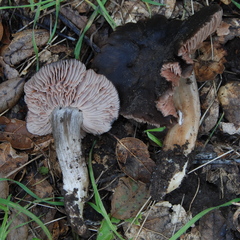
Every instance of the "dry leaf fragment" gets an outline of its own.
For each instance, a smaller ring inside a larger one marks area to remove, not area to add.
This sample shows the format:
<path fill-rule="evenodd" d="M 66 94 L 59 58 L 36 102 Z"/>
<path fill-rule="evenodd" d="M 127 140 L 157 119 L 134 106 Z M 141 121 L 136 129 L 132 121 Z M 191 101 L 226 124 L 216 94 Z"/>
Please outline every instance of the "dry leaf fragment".
<path fill-rule="evenodd" d="M 199 231 L 201 235 L 201 240 L 206 240 L 223 239 L 223 237 L 226 233 L 227 229 L 227 222 L 225 218 L 223 216 L 220 210 L 213 210 L 201 218 L 199 222 Z"/>
<path fill-rule="evenodd" d="M 22 150 L 32 149 L 34 146 L 33 152 L 37 152 L 41 149 L 47 148 L 53 141 L 53 139 L 51 135 L 43 136 L 37 136 L 30 133 L 28 131 L 26 127 L 26 122 L 21 120 L 15 119 L 9 119 L 3 116 L 0 116 L 0 141 L 5 142 L 10 142 L 13 148 L 19 149 Z"/>
<path fill-rule="evenodd" d="M 3 57 L 0 57 L 0 65 L 3 69 L 4 76 L 5 78 L 11 80 L 9 79 L 14 79 L 19 77 L 19 72 L 14 68 L 4 62 Z"/>
<path fill-rule="evenodd" d="M 28 161 L 28 155 L 25 153 L 19 153 L 17 154 L 15 150 L 12 147 L 10 143 L 3 143 L 1 144 L 0 145 L 0 171 L 2 175 L 2 177 L 5 177 L 10 173 Z"/>
<path fill-rule="evenodd" d="M 125 177 L 119 179 L 119 182 L 117 187 L 115 190 L 111 203 L 111 216 L 123 220 L 130 218 L 137 216 L 136 215 L 143 205 L 146 202 L 150 195 L 149 190 L 146 186 L 146 185 L 140 182 L 136 182 L 129 178 Z"/>
<path fill-rule="evenodd" d="M 53 192 L 53 188 L 52 186 L 46 178 L 47 177 L 40 175 L 42 174 L 36 174 L 36 170 L 31 170 L 33 171 L 28 174 L 26 181 L 27 179 L 27 185 L 36 195 L 42 199 L 45 199 L 53 197 L 54 193 Z M 55 215 L 57 211 L 55 208 L 52 208 L 41 205 L 38 206 L 34 207 L 31 209 L 32 213 L 40 219 L 46 226 L 50 232 L 52 232 L 54 224 Z M 41 228 L 39 228 L 37 223 L 32 221 L 31 226 L 37 233 L 40 239 L 46 239 L 46 236 L 44 232 Z M 33 201 L 32 200 L 32 196 L 28 195 L 26 195 L 25 200 Z M 28 238 L 31 239 L 33 238 Z"/>
<path fill-rule="evenodd" d="M 184 209 L 181 205 L 173 205 L 166 201 L 162 201 L 164 202 L 159 202 L 155 204 L 152 208 L 143 214 L 145 219 L 147 215 L 147 219 L 143 226 L 141 231 L 139 235 L 137 235 L 140 227 L 136 225 L 133 225 L 128 232 L 124 234 L 130 239 L 132 238 L 136 240 L 147 239 L 153 239 L 164 240 L 168 239 L 172 236 L 174 229 L 177 231 L 189 221 L 189 217 Z M 129 227 L 130 223 L 125 223 L 123 226 L 125 231 Z"/>
<path fill-rule="evenodd" d="M 225 18 L 220 27 L 217 31 L 217 35 L 219 36 L 215 37 L 215 39 L 216 41 L 222 44 L 224 44 L 228 41 L 234 39 L 232 38 L 239 37 L 240 35 L 240 19 L 238 18 Z"/>
<path fill-rule="evenodd" d="M 116 149 L 116 155 L 120 166 L 124 173 L 130 177 L 137 181 L 137 180 L 141 181 L 145 183 L 149 183 L 153 169 L 156 167 L 155 163 L 150 157 L 147 147 L 141 140 L 131 137 L 121 139 L 117 144 Z"/>
<path fill-rule="evenodd" d="M 29 133 L 26 128 L 26 123 L 27 122 L 16 119 L 9 119 L 1 115 L 0 120 L 0 130 L 1 128 L 0 135 L 0 141 L 7 141 L 11 143 L 14 148 L 23 150 L 25 149 L 29 149 L 33 147 L 33 142 L 31 139 L 34 135 Z"/>
<path fill-rule="evenodd" d="M 12 36 L 14 37 L 12 41 L 9 45 L 4 47 L 2 50 L 2 54 L 1 54 L 3 57 L 5 62 L 10 65 L 14 65 L 19 63 L 27 58 L 32 56 L 34 54 L 33 41 L 32 43 L 33 31 L 34 31 L 34 35 L 36 44 L 38 47 L 42 46 L 46 44 L 49 38 L 49 32 L 46 30 L 41 29 L 37 29 L 37 30 L 25 30 L 15 34 Z"/>
<path fill-rule="evenodd" d="M 17 103 L 21 96 L 23 92 L 24 83 L 25 83 L 24 79 L 20 78 L 15 78 L 6 81 L 0 84 L 0 113 L 4 112 L 5 110 L 10 109 Z"/>
<path fill-rule="evenodd" d="M 234 125 L 239 127 L 240 125 L 240 94 L 239 96 L 240 90 L 240 83 L 238 82 L 230 82 L 220 88 L 218 93 L 218 97 L 224 111 L 226 119 L 231 123 L 235 124 Z"/>
<path fill-rule="evenodd" d="M 232 135 L 236 134 L 240 135 L 240 126 L 236 127 L 233 123 L 224 122 L 221 122 L 220 125 L 221 129 L 223 133 L 228 133 L 226 134 Z"/>
<path fill-rule="evenodd" d="M 11 214 L 9 218 L 9 223 L 11 223 L 9 227 L 10 231 L 8 234 L 7 239 L 8 240 L 15 240 L 17 235 L 17 239 L 26 240 L 28 239 L 29 226 L 25 223 L 27 223 L 29 219 L 28 218 L 24 213 L 20 213 L 17 209 L 11 208 Z"/>
<path fill-rule="evenodd" d="M 202 46 L 199 50 L 202 54 L 197 58 L 197 62 L 194 65 L 194 73 L 195 71 L 197 81 L 201 81 L 214 80 L 217 75 L 223 73 L 224 69 L 225 69 L 224 64 L 227 60 L 223 57 L 226 55 L 226 51 L 218 44 L 214 44 L 212 49 L 211 43 L 209 42 L 204 42 Z M 213 48 L 213 53 L 212 51 Z"/>

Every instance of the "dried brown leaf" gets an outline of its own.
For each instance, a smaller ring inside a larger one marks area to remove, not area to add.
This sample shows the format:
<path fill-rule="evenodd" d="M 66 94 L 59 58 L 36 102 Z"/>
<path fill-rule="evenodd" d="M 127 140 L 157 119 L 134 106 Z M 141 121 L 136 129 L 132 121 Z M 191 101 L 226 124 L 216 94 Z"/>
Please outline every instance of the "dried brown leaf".
<path fill-rule="evenodd" d="M 125 232 L 128 239 L 133 238 L 137 240 L 144 239 L 153 239 L 164 240 L 168 239 L 172 236 L 174 229 L 177 231 L 188 222 L 189 218 L 184 209 L 181 205 L 173 205 L 166 201 L 157 203 L 146 212 L 143 215 L 144 219 L 147 216 L 146 222 L 145 222 L 139 235 L 136 237 L 139 231 L 140 226 L 134 225 L 132 226 L 129 231 Z M 129 223 L 124 223 L 124 231 L 129 227 Z"/>
<path fill-rule="evenodd" d="M 14 79 L 18 78 L 19 76 L 19 72 L 15 69 L 9 65 L 4 62 L 3 57 L 0 57 L 0 65 L 3 69 L 3 71 L 4 75 L 7 80 Z"/>
<path fill-rule="evenodd" d="M 117 144 L 116 149 L 116 155 L 120 166 L 124 173 L 130 177 L 137 181 L 138 180 L 147 183 L 150 181 L 152 172 L 155 167 L 155 163 L 150 157 L 147 146 L 140 140 L 132 137 L 122 138 Z"/>
<path fill-rule="evenodd" d="M 0 113 L 4 112 L 5 110 L 10 109 L 17 103 L 21 96 L 23 92 L 24 84 L 25 83 L 24 79 L 20 78 L 14 78 L 16 79 L 11 79 L 4 82 L 0 84 Z"/>
<path fill-rule="evenodd" d="M 226 60 L 224 56 L 226 55 L 226 51 L 219 45 L 214 43 L 213 48 L 210 42 L 204 42 L 202 46 L 199 50 L 202 54 L 197 58 L 197 62 L 194 65 L 194 73 L 195 71 L 197 81 L 203 81 L 214 80 L 215 78 L 218 74 L 222 74 L 225 68 L 223 64 L 227 61 Z"/>
<path fill-rule="evenodd" d="M 230 82 L 220 88 L 218 93 L 218 97 L 223 109 L 224 113 L 225 113 L 225 117 L 229 122 L 234 124 L 234 125 L 239 127 L 240 125 L 240 107 L 239 109 L 240 103 L 240 94 L 239 96 L 240 88 L 240 83 L 238 82 Z"/>
<path fill-rule="evenodd" d="M 0 116 L 0 141 L 6 142 L 6 141 L 11 143 L 12 147 L 22 150 L 32 149 L 33 147 L 33 152 L 37 152 L 41 149 L 47 148 L 53 141 L 53 139 L 51 135 L 43 136 L 38 136 L 34 135 L 29 132 L 28 131 L 26 127 L 26 122 L 21 120 L 15 119 L 9 119 L 3 116 Z"/>
<path fill-rule="evenodd" d="M 111 203 L 111 216 L 122 220 L 130 218 L 135 217 L 138 212 L 145 202 L 146 202 L 150 195 L 149 190 L 146 186 L 146 185 L 140 182 L 136 182 L 129 178 L 125 177 L 119 179 L 119 182 L 117 188 L 115 189 Z"/>
<path fill-rule="evenodd" d="M 226 232 L 226 227 L 227 223 L 220 210 L 213 210 L 201 218 L 199 222 L 199 231 L 201 235 L 201 240 L 207 240 L 222 239 L 222 233 Z"/>
<path fill-rule="evenodd" d="M 7 240 L 15 240 L 17 235 L 18 240 L 19 239 L 26 240 L 28 239 L 28 235 L 29 227 L 26 223 L 28 222 L 28 217 L 23 213 L 19 213 L 19 211 L 13 208 L 11 208 L 11 214 L 9 218 L 9 223 L 11 223 L 10 227 L 11 231 L 9 233 L 7 237 Z M 17 227 L 18 226 L 20 227 Z"/>
<path fill-rule="evenodd" d="M 217 35 L 216 40 L 217 41 L 222 44 L 224 44 L 228 41 L 234 39 L 232 38 L 239 37 L 240 35 L 240 20 L 239 18 L 235 18 L 229 17 L 231 18 L 224 18 L 224 19 L 223 23 L 222 23 L 217 31 Z"/>
<path fill-rule="evenodd" d="M 25 149 L 29 149 L 33 147 L 33 142 L 31 139 L 34 135 L 28 132 L 26 128 L 26 123 L 27 122 L 16 119 L 9 119 L 1 115 L 0 120 L 0 125 L 1 129 L 0 134 L 0 141 L 6 141 L 11 143 L 14 148 L 23 150 Z"/>
<path fill-rule="evenodd" d="M 53 197 L 53 188 L 52 186 L 46 178 L 46 177 L 41 175 L 41 174 L 36 173 L 34 169 L 29 175 L 28 173 L 27 180 L 26 178 L 28 188 L 32 191 L 39 197 L 43 199 Z M 44 206 L 38 205 L 40 206 L 33 207 L 31 210 L 34 215 L 39 217 L 42 222 L 45 223 L 50 232 L 52 232 L 54 224 L 53 221 L 55 219 L 55 215 L 57 211 L 55 208 L 51 208 Z M 45 234 L 41 228 L 39 228 L 37 223 L 35 222 L 30 223 L 40 237 L 38 238 L 42 239 L 46 239 L 46 238 Z M 27 195 L 25 199 L 33 200 L 31 196 Z"/>
<path fill-rule="evenodd" d="M 19 63 L 27 58 L 32 56 L 34 53 L 33 43 L 32 40 L 33 34 L 33 30 L 25 30 L 20 32 L 13 35 L 14 38 L 10 44 L 2 49 L 2 54 L 1 54 L 3 57 L 5 62 L 10 65 L 14 65 Z M 34 30 L 34 35 L 36 44 L 38 47 L 42 46 L 46 44 L 49 38 L 49 32 L 46 30 L 40 29 L 36 29 L 38 30 Z"/>
<path fill-rule="evenodd" d="M 25 153 L 17 153 L 12 147 L 10 143 L 4 143 L 0 144 L 0 171 L 2 175 L 2 177 L 6 177 L 7 175 L 15 170 L 28 161 L 28 155 Z"/>

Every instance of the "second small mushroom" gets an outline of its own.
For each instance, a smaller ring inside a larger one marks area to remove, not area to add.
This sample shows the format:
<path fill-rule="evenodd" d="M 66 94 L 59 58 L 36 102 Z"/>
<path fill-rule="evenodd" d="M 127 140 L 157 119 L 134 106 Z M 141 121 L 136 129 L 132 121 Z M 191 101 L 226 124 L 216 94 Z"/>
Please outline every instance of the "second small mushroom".
<path fill-rule="evenodd" d="M 74 231 L 83 236 L 88 236 L 88 231 L 83 219 L 83 209 L 84 203 L 87 197 L 89 180 L 87 168 L 85 160 L 82 155 L 81 142 L 85 132 L 95 134 L 101 134 L 108 131 L 111 127 L 112 122 L 118 117 L 119 105 L 118 93 L 113 85 L 107 78 L 102 75 L 97 74 L 92 70 L 86 70 L 85 65 L 76 60 L 64 60 L 44 66 L 25 85 L 25 101 L 28 107 L 27 122 L 27 128 L 32 134 L 43 135 L 53 133 L 57 156 L 59 161 L 63 176 L 63 184 L 65 208 L 71 225 Z"/>

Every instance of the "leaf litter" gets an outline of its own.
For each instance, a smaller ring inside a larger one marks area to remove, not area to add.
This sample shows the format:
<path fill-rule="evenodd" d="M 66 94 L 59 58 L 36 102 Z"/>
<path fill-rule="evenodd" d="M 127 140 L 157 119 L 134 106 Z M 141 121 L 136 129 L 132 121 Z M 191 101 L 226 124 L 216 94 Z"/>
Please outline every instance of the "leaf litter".
<path fill-rule="evenodd" d="M 137 126 L 129 121 L 124 120 L 120 117 L 111 132 L 121 139 L 117 142 L 105 135 L 100 137 L 99 142 L 106 142 L 94 150 L 100 161 L 93 165 L 100 178 L 98 183 L 105 188 L 100 192 L 111 215 L 123 220 L 135 216 L 140 208 L 143 213 L 145 223 L 141 220 L 142 227 L 132 225 L 129 231 L 125 235 L 126 239 L 137 236 L 139 229 L 144 239 L 164 239 L 171 237 L 173 228 L 177 231 L 189 218 L 189 214 L 193 215 L 208 207 L 225 202 L 239 195 L 239 163 L 230 164 L 227 168 L 226 164 L 214 165 L 208 170 L 198 170 L 195 177 L 191 174 L 186 178 L 180 188 L 168 195 L 165 202 L 156 203 L 150 208 L 141 208 L 149 197 L 149 184 L 152 170 L 155 166 L 156 154 L 162 150 L 151 143 L 143 133 L 147 126 Z M 0 86 L 0 100 L 1 112 L 8 111 L 0 118 L 1 124 L 0 139 L 2 143 L 1 148 L 6 148 L 5 153 L 2 158 L 5 162 L 0 167 L 2 173 L 13 171 L 36 155 L 41 155 L 40 159 L 15 173 L 12 177 L 31 185 L 31 189 L 40 197 L 53 196 L 61 196 L 61 175 L 57 165 L 51 136 L 37 138 L 28 133 L 22 113 L 26 114 L 26 108 L 22 106 L 23 96 L 22 88 L 25 81 L 35 72 L 35 66 L 28 68 L 27 79 L 19 78 L 19 72 L 27 65 L 29 60 L 34 54 L 32 43 L 32 29 L 23 30 L 18 33 L 20 21 L 11 28 L 6 24 L 6 17 L 2 16 L 0 23 L 1 53 L 1 78 L 5 81 Z M 195 69 L 199 80 L 207 80 L 216 85 L 220 82 L 217 74 L 222 74 L 223 80 L 220 87 L 237 86 L 239 79 L 239 61 L 237 57 L 238 51 L 234 52 L 238 44 L 230 44 L 240 36 L 239 17 L 234 16 L 224 19 L 214 39 L 213 50 L 209 41 L 203 44 L 198 53 L 196 60 Z M 209 111 L 204 123 L 205 127 L 198 140 L 198 151 L 202 153 L 205 138 L 213 128 L 219 117 L 218 111 L 225 112 L 224 123 L 231 124 L 236 128 L 239 118 L 239 100 L 236 94 L 228 94 L 228 100 L 232 104 L 219 105 L 216 91 L 220 94 L 222 90 L 214 89 L 211 84 L 205 84 L 203 95 L 202 112 Z M 168 17 L 182 16 L 185 10 L 191 12 L 190 4 L 183 7 L 181 3 L 173 1 L 167 8 L 152 5 L 145 2 L 123 1 L 122 6 L 111 2 L 107 6 L 118 26 L 129 21 L 133 22 L 158 12 L 163 13 Z M 233 211 L 226 209 L 213 212 L 200 220 L 198 225 L 192 228 L 189 234 L 197 240 L 201 234 L 206 239 L 217 239 L 222 232 L 226 238 L 239 239 L 237 219 L 239 214 L 235 207 Z M 208 145 L 219 155 L 231 148 L 235 148 L 235 153 L 227 157 L 234 162 L 239 156 L 239 135 L 231 131 L 225 132 L 221 123 Z M 111 30 L 107 27 L 103 18 L 99 17 L 87 33 L 88 41 L 83 44 L 82 60 L 89 64 L 93 55 L 91 45 L 91 40 L 101 46 Z M 75 42 L 57 37 L 63 42 L 54 46 L 48 46 L 48 53 L 41 60 L 40 64 L 72 56 Z M 72 22 L 81 30 L 86 25 L 91 9 L 89 5 L 84 2 L 75 8 L 62 9 L 61 13 L 69 20 L 74 16 Z M 44 215 L 44 223 L 54 220 L 56 215 L 64 217 L 64 209 L 51 209 L 38 206 L 33 208 L 33 212 L 37 215 Z M 61 239 L 69 234 L 69 230 L 66 226 L 66 218 L 55 222 L 49 227 L 55 239 Z M 50 35 L 49 31 L 39 28 L 35 30 L 36 43 L 39 50 L 45 48 Z M 37 173 L 41 166 L 50 167 L 47 177 Z M 119 126 L 127 126 L 131 124 L 137 136 L 127 131 L 123 131 Z M 3 190 L 5 196 L 14 192 L 13 188 L 5 183 Z M 87 154 L 93 138 L 87 135 L 85 143 Z M 69 28 L 64 33 L 77 39 L 77 35 Z M 18 108 L 16 119 L 11 117 L 11 109 Z M 34 231 L 36 235 L 44 239 L 44 235 L 38 230 Z M 198 193 L 196 181 L 201 178 L 200 190 Z M 94 225 L 98 221 L 89 214 L 89 220 L 93 219 Z M 42 21 L 45 25 L 50 20 L 46 13 L 46 20 Z M 186 194 L 182 206 L 178 205 L 182 202 L 182 194 Z M 200 4 L 195 2 L 194 7 L 198 10 Z M 234 13 L 239 15 L 239 10 L 234 7 Z M 190 213 L 186 214 L 186 210 L 191 204 Z M 122 232 L 130 226 L 125 223 Z M 59 31 L 64 24 L 59 21 Z M 227 6 L 223 5 L 225 11 L 229 10 Z M 186 234 L 180 239 L 188 239 Z M 127 176 L 118 175 L 119 171 Z M 13 161 L 13 156 L 16 156 L 17 161 Z M 101 177 L 100 171 L 106 172 Z M 228 83 L 229 78 L 235 82 Z M 18 188 L 17 195 L 22 191 Z M 30 233 L 29 237 L 37 236 Z M 107 145 L 112 148 L 109 152 Z M 213 101 L 212 108 L 208 109 Z M 24 9 L 24 14 L 29 13 Z M 232 231 L 227 231 L 226 226 Z M 112 184 L 109 188 L 105 186 Z M 18 201 L 14 196 L 13 200 Z"/>

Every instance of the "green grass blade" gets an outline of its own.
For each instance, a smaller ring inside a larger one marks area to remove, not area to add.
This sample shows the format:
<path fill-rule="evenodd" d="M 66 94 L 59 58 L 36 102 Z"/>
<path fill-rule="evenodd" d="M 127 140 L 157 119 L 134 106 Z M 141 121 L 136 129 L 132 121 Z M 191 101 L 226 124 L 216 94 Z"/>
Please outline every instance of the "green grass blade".
<path fill-rule="evenodd" d="M 97 0 L 97 2 L 101 10 L 101 12 L 104 17 L 109 24 L 112 28 L 114 31 L 116 27 L 117 26 L 116 24 L 109 14 L 104 6 L 105 1 L 104 3 L 99 0 Z"/>
<path fill-rule="evenodd" d="M 204 210 L 198 214 L 194 217 L 187 223 L 176 233 L 168 240 L 176 240 L 183 234 L 187 231 L 187 229 L 191 227 L 192 225 L 206 214 L 211 211 L 222 207 L 226 207 L 232 205 L 232 203 L 240 201 L 240 198 L 237 198 L 218 206 L 209 208 Z"/>
<path fill-rule="evenodd" d="M 23 8 L 31 8 L 31 9 L 38 6 L 42 6 L 42 5 L 53 1 L 51 0 L 48 0 L 44 1 L 32 4 L 27 5 L 13 6 L 4 6 L 0 7 L 0 10 L 7 9 Z"/>
<path fill-rule="evenodd" d="M 39 218 L 32 213 L 30 211 L 23 207 L 18 204 L 8 200 L 9 199 L 4 199 L 0 198 L 0 203 L 12 208 L 13 208 L 29 217 L 30 218 L 38 224 L 42 229 L 48 238 L 50 240 L 52 240 L 52 238 L 51 234 L 48 229 Z"/>
<path fill-rule="evenodd" d="M 75 58 L 79 60 L 80 58 L 80 54 L 82 46 L 82 44 L 84 37 L 85 34 L 91 26 L 93 22 L 97 16 L 98 15 L 98 11 L 96 8 L 92 14 L 89 19 L 84 29 L 81 34 L 79 39 L 76 45 L 74 52 Z"/>
<path fill-rule="evenodd" d="M 148 132 L 147 133 L 148 138 L 158 145 L 160 147 L 164 146 L 163 145 L 162 141 L 161 141 L 156 137 L 152 134 Z"/>
<path fill-rule="evenodd" d="M 58 19 L 59 14 L 60 10 L 60 2 L 61 2 L 60 0 L 56 0 L 55 11 L 55 23 L 53 28 L 51 32 L 51 35 L 48 41 L 48 44 L 51 42 L 55 34 L 57 29 Z"/>
<path fill-rule="evenodd" d="M 120 234 L 116 231 L 116 226 L 113 225 L 109 217 L 103 204 L 100 196 L 98 191 L 94 176 L 93 172 L 92 163 L 92 155 L 93 149 L 96 143 L 97 142 L 94 142 L 92 147 L 89 153 L 88 166 L 89 170 L 89 174 L 91 182 L 94 192 L 95 202 L 97 206 L 100 210 L 101 215 L 103 216 L 107 223 L 109 227 L 119 239 L 124 240 Z"/>
<path fill-rule="evenodd" d="M 4 211 L 4 216 L 1 223 L 0 228 L 0 239 L 2 240 L 6 239 L 9 232 L 10 232 L 9 227 L 13 221 L 8 219 L 9 215 L 9 209 L 8 207 L 3 205 L 0 202 L 0 209 Z M 10 200 L 11 196 L 8 196 L 7 200 Z"/>
<path fill-rule="evenodd" d="M 144 131 L 144 134 L 145 132 L 150 140 L 151 140 L 159 146 L 162 147 L 162 145 L 163 145 L 161 140 L 160 140 L 152 134 L 149 132 L 160 132 L 164 131 L 166 127 L 162 127 L 158 128 L 150 129 Z"/>
<path fill-rule="evenodd" d="M 164 6 L 166 4 L 161 4 L 161 3 L 149 0 L 142 0 L 142 2 L 148 3 L 148 4 L 160 6 Z"/>
<path fill-rule="evenodd" d="M 23 184 L 17 181 L 10 179 L 4 178 L 0 178 L 0 181 L 10 181 L 15 183 L 19 186 L 28 194 L 34 198 L 38 200 L 34 201 L 35 202 L 42 202 L 46 203 L 50 205 L 59 206 L 64 206 L 64 203 L 62 202 L 58 202 L 45 200 L 39 197 L 29 189 Z"/>
<path fill-rule="evenodd" d="M 158 128 L 148 129 L 144 131 L 145 133 L 148 132 L 161 132 L 165 130 L 167 128 L 165 127 L 160 127 Z"/>
<path fill-rule="evenodd" d="M 236 8 L 237 6 L 240 10 L 240 3 L 235 2 L 237 1 L 232 0 L 232 3 L 236 5 Z"/>
<path fill-rule="evenodd" d="M 55 0 L 57 1 L 52 1 L 48 3 L 44 4 L 41 5 L 41 10 L 44 10 L 52 7 L 56 5 L 58 1 L 60 3 L 66 0 Z"/>

